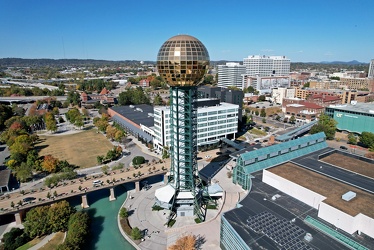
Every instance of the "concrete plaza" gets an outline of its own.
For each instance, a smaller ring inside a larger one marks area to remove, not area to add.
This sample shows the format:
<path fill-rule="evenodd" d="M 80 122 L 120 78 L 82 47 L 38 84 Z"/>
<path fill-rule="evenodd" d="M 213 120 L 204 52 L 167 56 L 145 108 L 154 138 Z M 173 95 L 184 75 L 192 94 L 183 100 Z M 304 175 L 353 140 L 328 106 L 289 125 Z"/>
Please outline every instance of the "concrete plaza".
<path fill-rule="evenodd" d="M 177 217 L 175 224 L 170 229 L 165 226 L 169 210 L 152 211 L 152 207 L 155 202 L 155 190 L 165 185 L 165 183 L 154 183 L 150 189 L 137 192 L 134 190 L 129 191 L 127 200 L 123 205 L 130 211 L 129 222 L 132 228 L 137 227 L 144 232 L 147 232 L 142 242 L 138 245 L 140 249 L 158 250 L 164 249 L 168 246 L 172 245 L 180 236 L 191 234 L 197 236 L 201 243 L 201 249 L 219 249 L 220 238 L 220 222 L 222 213 L 235 208 L 237 202 L 245 196 L 246 192 L 239 186 L 233 184 L 232 179 L 227 176 L 228 171 L 224 166 L 214 178 L 214 181 L 220 185 L 224 191 L 224 195 L 218 202 L 218 209 L 208 209 L 205 223 L 196 224 L 193 217 Z M 199 161 L 199 165 L 207 165 L 209 162 Z"/>

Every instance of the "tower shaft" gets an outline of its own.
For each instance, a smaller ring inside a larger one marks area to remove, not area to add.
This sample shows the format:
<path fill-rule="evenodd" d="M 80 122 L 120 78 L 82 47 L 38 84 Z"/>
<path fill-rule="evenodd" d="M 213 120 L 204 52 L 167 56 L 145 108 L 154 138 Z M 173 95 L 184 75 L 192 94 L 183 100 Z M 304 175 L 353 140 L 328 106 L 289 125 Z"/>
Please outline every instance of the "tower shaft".
<path fill-rule="evenodd" d="M 198 170 L 197 167 L 197 86 L 190 86 L 188 87 L 171 87 L 170 92 L 170 110 L 171 142 L 170 146 L 171 158 L 171 172 L 170 170 L 171 184 L 177 192 L 195 192 L 195 177 Z"/>

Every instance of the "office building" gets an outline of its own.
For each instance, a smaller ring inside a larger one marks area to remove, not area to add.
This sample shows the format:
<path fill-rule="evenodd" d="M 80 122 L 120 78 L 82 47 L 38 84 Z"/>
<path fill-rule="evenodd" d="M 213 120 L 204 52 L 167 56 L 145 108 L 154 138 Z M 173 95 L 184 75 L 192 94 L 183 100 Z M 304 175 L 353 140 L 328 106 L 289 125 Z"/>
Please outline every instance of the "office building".
<path fill-rule="evenodd" d="M 218 99 L 222 102 L 234 104 L 239 105 L 238 116 L 239 123 L 243 122 L 242 121 L 242 111 L 244 94 L 243 91 L 239 90 L 233 90 L 225 88 L 218 87 L 200 86 L 198 89 L 198 98 L 214 98 Z"/>
<path fill-rule="evenodd" d="M 234 138 L 235 134 L 238 130 L 238 113 L 239 105 L 221 102 L 217 99 L 198 99 L 197 124 L 197 146 L 200 146 L 212 144 L 219 142 L 221 138 Z M 170 107 L 154 107 L 154 133 L 155 135 L 153 143 L 156 150 L 162 150 L 165 146 L 169 148 L 171 141 L 170 112 Z"/>
<path fill-rule="evenodd" d="M 262 77 L 271 76 L 288 76 L 290 73 L 290 59 L 286 58 L 286 56 L 265 56 L 253 55 L 243 59 L 243 64 L 246 68 L 246 74 L 250 76 L 258 76 Z"/>
<path fill-rule="evenodd" d="M 368 78 L 374 78 L 374 59 L 372 59 L 370 63 L 368 74 Z"/>
<path fill-rule="evenodd" d="M 355 133 L 361 133 L 365 131 L 374 133 L 374 103 L 358 103 L 353 101 L 352 104 L 340 105 L 330 105 L 328 108 L 327 106 L 325 111 L 327 115 L 328 115 L 336 121 L 337 121 L 337 129 Z"/>
<path fill-rule="evenodd" d="M 243 75 L 242 79 L 244 88 L 249 88 L 247 87 L 252 86 L 255 90 L 259 91 L 259 94 L 262 95 L 266 94 L 270 94 L 273 88 L 279 88 L 277 87 L 285 88 L 290 87 L 290 77 L 288 76 L 277 76 L 259 77 L 261 76 L 252 77 L 248 75 Z"/>
<path fill-rule="evenodd" d="M 231 63 L 226 63 L 226 65 L 218 65 L 218 81 L 217 86 L 225 88 L 230 87 L 236 87 L 240 89 L 243 89 L 242 82 L 242 77 L 241 75 L 246 73 L 246 67 L 237 63 L 229 62 Z"/>
<path fill-rule="evenodd" d="M 278 87 L 280 88 L 273 88 L 271 94 L 271 96 L 270 100 L 275 103 L 280 104 L 282 104 L 284 98 L 294 98 L 295 96 L 295 88 L 282 88 Z"/>

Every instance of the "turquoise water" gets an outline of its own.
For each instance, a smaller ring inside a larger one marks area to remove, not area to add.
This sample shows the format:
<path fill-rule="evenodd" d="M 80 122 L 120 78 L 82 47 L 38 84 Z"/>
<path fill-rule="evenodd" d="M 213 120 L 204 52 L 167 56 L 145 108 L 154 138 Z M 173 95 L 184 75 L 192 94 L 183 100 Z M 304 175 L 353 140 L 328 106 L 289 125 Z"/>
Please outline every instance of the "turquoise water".
<path fill-rule="evenodd" d="M 126 241 L 118 229 L 117 216 L 120 208 L 127 196 L 127 190 L 126 186 L 117 186 L 115 189 L 115 193 L 117 200 L 113 201 L 109 201 L 109 190 L 101 190 L 88 194 L 87 198 L 90 206 L 89 208 L 83 210 L 87 211 L 91 219 L 90 235 L 87 241 L 87 246 L 83 249 L 90 249 L 105 250 L 110 249 L 114 250 L 119 249 L 127 249 L 131 250 L 135 249 L 131 244 Z M 69 202 L 79 210 L 81 210 L 80 204 L 82 199 L 78 196 L 70 199 Z"/>

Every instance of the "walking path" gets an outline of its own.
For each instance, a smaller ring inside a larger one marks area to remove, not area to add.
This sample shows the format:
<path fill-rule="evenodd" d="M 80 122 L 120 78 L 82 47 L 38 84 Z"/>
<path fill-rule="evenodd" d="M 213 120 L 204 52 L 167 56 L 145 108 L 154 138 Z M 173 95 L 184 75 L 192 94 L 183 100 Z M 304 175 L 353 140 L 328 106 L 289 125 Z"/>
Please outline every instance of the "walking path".
<path fill-rule="evenodd" d="M 43 238 L 43 240 L 39 242 L 39 243 L 28 249 L 29 250 L 37 250 L 44 246 L 45 245 L 54 237 L 56 233 L 51 233 L 53 234 L 47 235 L 47 236 Z"/>

